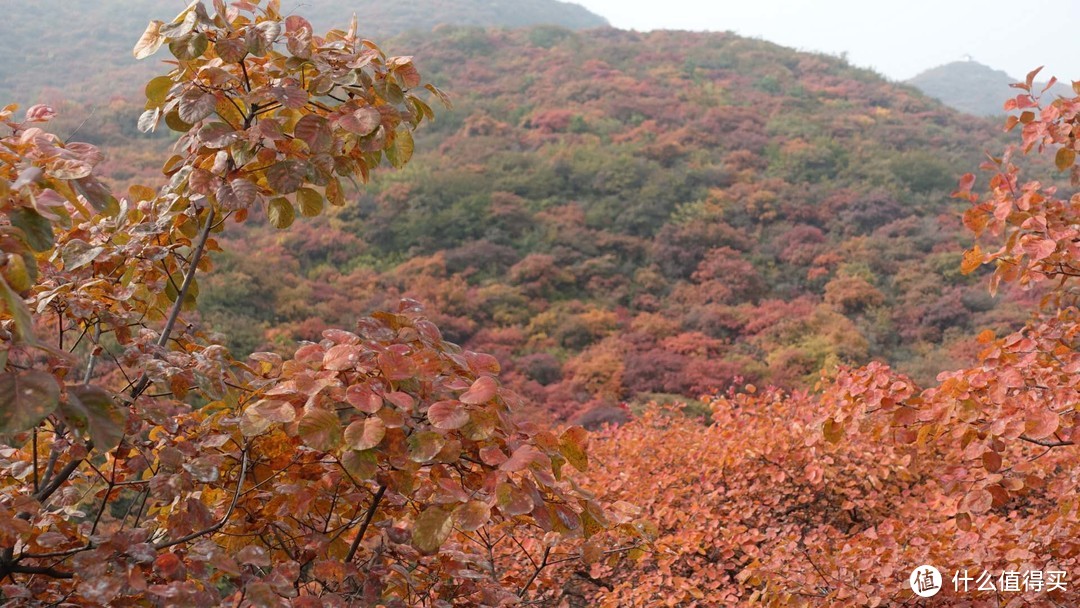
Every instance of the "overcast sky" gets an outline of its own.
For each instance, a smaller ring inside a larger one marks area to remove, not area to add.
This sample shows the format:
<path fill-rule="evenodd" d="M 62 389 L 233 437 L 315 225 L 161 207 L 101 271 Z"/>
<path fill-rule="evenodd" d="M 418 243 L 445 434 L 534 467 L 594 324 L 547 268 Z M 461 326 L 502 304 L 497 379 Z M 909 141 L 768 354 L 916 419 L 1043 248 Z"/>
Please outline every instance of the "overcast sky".
<path fill-rule="evenodd" d="M 871 68 L 895 80 L 907 79 L 925 69 L 971 56 L 974 60 L 1006 72 L 1019 79 L 1036 66 L 1046 65 L 1039 79 L 1053 75 L 1065 83 L 1080 79 L 1080 0 L 644 0 L 572 0 L 609 20 L 614 27 L 639 30 L 664 29 L 731 31 L 803 50 L 839 54 L 847 51 L 850 63 Z"/>

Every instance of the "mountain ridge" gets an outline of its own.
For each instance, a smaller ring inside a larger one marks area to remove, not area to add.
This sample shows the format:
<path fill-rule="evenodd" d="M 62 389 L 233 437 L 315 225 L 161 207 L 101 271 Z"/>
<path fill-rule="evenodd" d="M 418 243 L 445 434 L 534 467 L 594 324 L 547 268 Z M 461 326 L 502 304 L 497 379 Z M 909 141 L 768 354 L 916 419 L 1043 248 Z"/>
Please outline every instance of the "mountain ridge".
<path fill-rule="evenodd" d="M 41 0 L 9 4 L 6 8 L 7 29 L 0 42 L 0 101 L 27 104 L 55 96 L 60 88 L 79 101 L 142 92 L 131 87 L 159 69 L 154 60 L 138 62 L 132 57 L 131 49 L 151 19 L 170 20 L 178 11 L 178 3 L 170 0 L 125 0 L 121 2 L 80 3 L 74 7 L 67 0 Z M 440 25 L 469 25 L 485 27 L 516 27 L 539 25 L 584 29 L 609 26 L 607 20 L 577 4 L 555 0 L 397 0 L 391 3 L 374 0 L 352 0 L 346 5 L 328 0 L 304 0 L 298 7 L 283 6 L 283 10 L 302 10 L 317 30 L 345 27 L 356 13 L 361 35 L 382 42 L 409 30 L 427 32 Z"/>
<path fill-rule="evenodd" d="M 1009 85 L 1023 80 L 1010 76 L 1005 72 L 972 60 L 952 62 L 928 69 L 905 81 L 928 95 L 957 110 L 979 116 L 1002 116 L 1006 114 L 1003 105 L 1006 100 L 1015 97 L 1018 92 Z M 1072 96 L 1071 88 L 1061 83 L 1056 83 L 1043 94 L 1050 100 L 1057 96 Z M 1032 89 L 1037 92 L 1046 87 L 1047 82 L 1036 82 Z"/>

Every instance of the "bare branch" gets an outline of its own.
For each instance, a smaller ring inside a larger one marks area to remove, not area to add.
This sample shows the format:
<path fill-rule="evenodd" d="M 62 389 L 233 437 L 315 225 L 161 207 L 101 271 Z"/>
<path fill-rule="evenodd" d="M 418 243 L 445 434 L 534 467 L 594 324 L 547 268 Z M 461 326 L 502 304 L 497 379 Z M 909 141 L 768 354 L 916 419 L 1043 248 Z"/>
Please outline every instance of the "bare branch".
<path fill-rule="evenodd" d="M 1020 435 L 1019 438 L 1024 441 L 1040 446 L 1053 448 L 1054 447 L 1059 447 L 1075 445 L 1075 442 L 1068 440 L 1057 440 L 1037 439 L 1029 437 L 1025 435 Z"/>
<path fill-rule="evenodd" d="M 229 520 L 235 508 L 241 493 L 247 472 L 248 464 L 248 455 L 246 447 L 242 453 L 241 471 L 232 500 L 227 510 L 222 519 L 210 526 L 202 530 L 191 533 L 174 540 L 155 543 L 154 547 L 159 550 L 187 542 L 206 535 L 211 534 L 222 528 Z"/>
<path fill-rule="evenodd" d="M 384 494 L 387 486 L 383 483 L 379 488 L 375 495 L 358 532 L 345 558 L 347 564 L 353 560 L 358 550 L 360 544 L 372 520 Z"/>

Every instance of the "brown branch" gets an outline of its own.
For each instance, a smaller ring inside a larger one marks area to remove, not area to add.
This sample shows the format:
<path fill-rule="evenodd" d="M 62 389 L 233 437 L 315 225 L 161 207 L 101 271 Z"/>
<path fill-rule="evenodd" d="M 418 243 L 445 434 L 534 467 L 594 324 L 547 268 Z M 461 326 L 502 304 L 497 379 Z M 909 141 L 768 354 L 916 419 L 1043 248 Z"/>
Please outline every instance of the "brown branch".
<path fill-rule="evenodd" d="M 38 502 L 44 502 L 57 490 L 65 483 L 83 461 L 81 458 L 75 458 L 64 466 L 49 483 L 44 486 L 34 497 Z M 93 449 L 93 442 L 89 441 L 86 447 L 88 452 Z"/>
<path fill-rule="evenodd" d="M 184 543 L 215 532 L 220 529 L 227 523 L 235 508 L 241 493 L 246 476 L 248 465 L 248 457 L 247 450 L 243 449 L 242 456 L 241 470 L 234 495 L 226 513 L 218 522 L 202 530 L 191 533 L 174 540 L 155 543 L 154 548 L 158 550 Z"/>
<path fill-rule="evenodd" d="M 360 544 L 373 518 L 381 500 L 386 490 L 386 485 L 382 483 L 374 496 L 371 504 L 367 512 L 359 530 L 351 545 L 349 550 L 345 558 L 347 564 L 353 560 L 358 550 Z"/>
<path fill-rule="evenodd" d="M 1054 447 L 1059 447 L 1075 445 L 1075 442 L 1070 440 L 1060 440 L 1054 441 L 1043 439 L 1037 439 L 1029 437 L 1025 435 L 1020 435 L 1019 438 L 1024 441 L 1040 446 L 1053 448 Z"/>
<path fill-rule="evenodd" d="M 51 567 L 47 567 L 25 566 L 17 564 L 0 561 L 0 578 L 13 574 L 38 574 L 59 579 L 70 579 L 74 578 L 74 574 L 70 572 L 61 571 Z"/>
<path fill-rule="evenodd" d="M 540 574 L 544 568 L 548 567 L 548 560 L 551 550 L 551 546 L 546 546 L 541 562 L 532 575 L 518 593 L 519 598 L 524 598 L 529 588 Z"/>
<path fill-rule="evenodd" d="M 93 374 L 97 356 L 96 357 L 95 350 L 99 345 L 102 332 L 100 320 L 95 322 L 95 335 L 92 341 L 94 346 L 91 351 L 83 377 L 83 385 L 89 384 L 91 378 Z"/>
<path fill-rule="evenodd" d="M 39 479 L 38 446 L 38 430 L 36 426 L 32 430 L 32 444 L 33 466 L 33 487 L 35 493 L 39 491 L 40 485 Z"/>
<path fill-rule="evenodd" d="M 251 93 L 251 83 L 248 72 L 246 69 L 246 63 L 242 58 L 239 63 L 242 70 L 245 86 L 245 91 Z"/>
<path fill-rule="evenodd" d="M 215 209 L 210 205 L 202 232 L 199 234 L 197 243 L 178 295 L 157 343 L 158 348 L 164 348 L 168 343 L 171 334 L 183 306 L 204 252 L 206 243 L 214 223 Z M 150 383 L 149 375 L 144 372 L 136 385 L 131 389 L 130 398 L 133 401 L 146 390 Z"/>

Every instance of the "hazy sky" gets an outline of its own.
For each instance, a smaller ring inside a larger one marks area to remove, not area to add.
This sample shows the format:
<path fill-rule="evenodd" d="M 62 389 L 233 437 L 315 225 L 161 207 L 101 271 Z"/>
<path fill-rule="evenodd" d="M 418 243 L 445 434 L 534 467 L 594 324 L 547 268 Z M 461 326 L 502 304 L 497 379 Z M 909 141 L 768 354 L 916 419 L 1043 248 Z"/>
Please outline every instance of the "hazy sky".
<path fill-rule="evenodd" d="M 1045 64 L 1040 80 L 1053 75 L 1065 83 L 1080 79 L 1080 50 L 1077 45 L 1080 28 L 1080 0 L 656 0 L 572 0 L 607 18 L 617 28 L 642 30 L 669 29 L 731 31 L 803 50 L 839 54 L 846 51 L 852 64 L 871 68 L 897 81 L 909 78 L 925 69 L 970 56 L 976 61 L 1004 71 L 1019 79 L 1032 69 Z"/>

